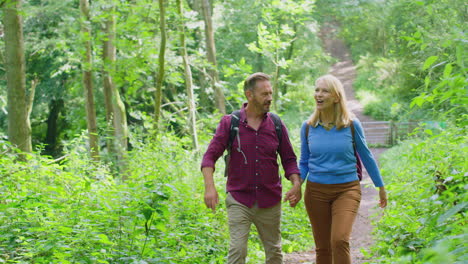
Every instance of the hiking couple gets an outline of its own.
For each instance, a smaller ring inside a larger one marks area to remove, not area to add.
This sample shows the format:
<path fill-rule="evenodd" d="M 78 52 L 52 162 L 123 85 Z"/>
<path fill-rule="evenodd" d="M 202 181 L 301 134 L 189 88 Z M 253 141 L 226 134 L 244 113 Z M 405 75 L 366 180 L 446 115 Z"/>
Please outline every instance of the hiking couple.
<path fill-rule="evenodd" d="M 227 148 L 228 149 L 226 200 L 230 238 L 228 263 L 245 263 L 247 252 L 247 242 L 251 225 L 255 224 L 264 247 L 267 264 L 283 263 L 280 228 L 282 188 L 277 157 L 278 152 L 287 179 L 291 181 L 293 187 L 284 195 L 284 201 L 288 201 L 291 207 L 295 207 L 302 197 L 301 184 L 306 181 L 304 200 L 314 236 L 318 264 L 342 264 L 351 263 L 349 240 L 354 220 L 357 214 L 361 198 L 360 185 L 356 165 L 360 157 L 376 187 L 380 188 L 380 206 L 385 208 L 387 200 L 383 182 L 376 162 L 366 144 L 361 123 L 347 110 L 344 90 L 340 81 L 332 75 L 326 75 L 317 79 L 314 96 L 316 104 L 315 110 L 309 119 L 303 123 L 301 130 L 301 154 L 299 166 L 285 126 L 275 114 L 269 113 L 273 92 L 269 76 L 263 73 L 254 73 L 244 81 L 244 91 L 247 101 L 238 112 L 223 116 L 203 158 L 201 165 L 205 186 L 204 200 L 207 207 L 215 210 L 219 200 L 213 177 L 216 162 Z"/>

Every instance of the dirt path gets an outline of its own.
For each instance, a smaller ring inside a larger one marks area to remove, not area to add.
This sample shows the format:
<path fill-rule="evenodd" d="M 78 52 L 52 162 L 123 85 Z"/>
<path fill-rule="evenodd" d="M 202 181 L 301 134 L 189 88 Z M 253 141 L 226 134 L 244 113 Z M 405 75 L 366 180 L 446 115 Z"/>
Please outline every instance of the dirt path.
<path fill-rule="evenodd" d="M 353 91 L 352 84 L 356 76 L 356 70 L 348 50 L 344 43 L 336 37 L 336 26 L 332 25 L 324 25 L 320 32 L 320 36 L 324 44 L 325 50 L 340 61 L 333 65 L 329 72 L 337 77 L 343 82 L 349 107 L 361 121 L 373 121 L 370 117 L 363 115 L 363 107 L 356 99 Z M 370 261 L 363 256 L 361 249 L 367 249 L 372 243 L 371 233 L 372 229 L 370 216 L 374 214 L 378 200 L 378 192 L 373 186 L 372 182 L 364 168 L 363 179 L 361 183 L 362 193 L 362 198 L 359 212 L 353 227 L 353 231 L 351 237 L 351 253 L 354 264 L 358 264 Z M 285 255 L 285 264 L 308 263 L 315 263 L 315 254 L 312 248 L 310 251 L 293 253 Z M 383 148 L 373 148 L 371 150 L 377 160 L 382 152 L 386 150 Z"/>

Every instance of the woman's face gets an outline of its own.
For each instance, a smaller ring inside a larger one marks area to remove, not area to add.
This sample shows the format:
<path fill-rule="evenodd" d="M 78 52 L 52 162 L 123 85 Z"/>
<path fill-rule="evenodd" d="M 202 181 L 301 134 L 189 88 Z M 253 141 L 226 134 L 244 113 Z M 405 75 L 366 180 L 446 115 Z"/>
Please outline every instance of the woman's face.
<path fill-rule="evenodd" d="M 323 80 L 319 80 L 316 84 L 316 86 L 314 96 L 316 103 L 316 105 L 317 109 L 322 111 L 325 110 L 329 109 L 334 106 L 334 104 L 339 102 L 338 98 L 326 84 Z"/>

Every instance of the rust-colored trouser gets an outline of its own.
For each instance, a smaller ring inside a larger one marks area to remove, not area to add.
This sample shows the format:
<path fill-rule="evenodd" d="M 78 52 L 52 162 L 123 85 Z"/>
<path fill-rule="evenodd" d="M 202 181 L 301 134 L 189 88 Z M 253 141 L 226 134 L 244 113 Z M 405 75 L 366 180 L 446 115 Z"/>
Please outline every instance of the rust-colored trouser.
<path fill-rule="evenodd" d="M 316 248 L 316 264 L 346 264 L 351 263 L 349 240 L 351 233 L 353 224 L 359 208 L 361 197 L 360 181 L 356 181 L 340 184 L 320 184 L 307 181 L 305 196 L 305 205 L 312 227 Z"/>

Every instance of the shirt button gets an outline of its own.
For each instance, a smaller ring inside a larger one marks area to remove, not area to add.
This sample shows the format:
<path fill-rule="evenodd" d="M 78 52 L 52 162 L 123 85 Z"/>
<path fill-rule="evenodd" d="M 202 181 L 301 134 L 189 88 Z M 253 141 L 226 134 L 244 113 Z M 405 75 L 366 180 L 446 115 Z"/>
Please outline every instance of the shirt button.
<path fill-rule="evenodd" d="M 258 175 L 258 173 L 255 174 Z"/>
<path fill-rule="evenodd" d="M 255 161 L 258 162 L 258 159 Z"/>
<path fill-rule="evenodd" d="M 258 149 L 258 146 L 254 147 L 257 149 Z"/>

